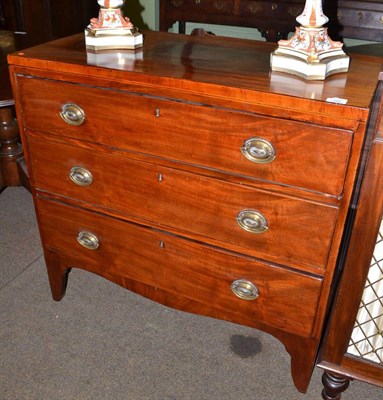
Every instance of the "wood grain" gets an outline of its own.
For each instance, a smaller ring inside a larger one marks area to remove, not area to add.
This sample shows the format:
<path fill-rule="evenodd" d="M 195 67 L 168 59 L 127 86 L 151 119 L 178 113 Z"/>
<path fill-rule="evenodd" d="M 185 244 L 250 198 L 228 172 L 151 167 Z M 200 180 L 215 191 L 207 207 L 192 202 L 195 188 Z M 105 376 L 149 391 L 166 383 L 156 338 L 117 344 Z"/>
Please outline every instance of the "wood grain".
<path fill-rule="evenodd" d="M 53 298 L 62 299 L 71 266 L 86 269 L 163 304 L 183 310 L 248 325 L 271 333 L 285 345 L 292 358 L 293 379 L 300 392 L 307 389 L 331 300 L 330 296 L 354 189 L 358 182 L 358 171 L 363 167 L 367 128 L 381 64 L 376 58 L 354 57 L 348 74 L 339 74 L 321 82 L 307 82 L 299 78 L 269 72 L 269 59 L 275 45 L 251 41 L 145 32 L 143 49 L 136 52 L 124 52 L 106 62 L 85 50 L 83 35 L 77 35 L 13 54 L 9 57 L 11 76 L 22 138 L 34 193 Z M 250 165 L 238 148 L 252 135 L 265 136 L 277 146 L 277 158 L 271 165 Z M 235 219 L 242 209 L 254 209 L 263 213 L 270 227 L 265 233 L 255 235 L 241 229 Z M 230 282 L 240 277 L 252 280 L 259 286 L 261 295 L 254 303 L 231 297 Z M 65 124 L 59 115 L 61 105 L 68 102 L 78 103 L 86 112 L 85 123 L 77 128 Z M 101 239 L 101 245 L 95 253 L 80 247 L 75 238 L 80 229 L 94 230 Z M 95 178 L 90 186 L 80 188 L 69 179 L 68 174 L 73 166 L 87 167 Z M 335 97 L 346 99 L 346 104 L 334 104 L 326 99 Z"/>
<path fill-rule="evenodd" d="M 98 214 L 50 201 L 38 199 L 38 213 L 45 249 L 67 255 L 66 268 L 77 267 L 102 275 L 107 274 L 116 275 L 176 294 L 181 299 L 192 300 L 229 313 L 233 322 L 241 323 L 252 326 L 252 321 L 259 320 L 274 327 L 301 335 L 310 336 L 321 286 L 321 280 L 258 262 L 254 260 L 173 236 L 161 231 L 149 229 L 114 219 L 102 217 Z M 237 279 L 248 279 L 259 288 L 259 296 L 254 302 L 237 298 L 230 289 L 231 283 Z M 83 248 L 76 240 L 77 235 L 82 229 L 96 234 L 100 241 L 100 247 L 94 251 Z M 296 299 L 302 295 L 306 300 L 298 305 Z M 67 253 L 70 248 L 72 255 Z"/>
<path fill-rule="evenodd" d="M 353 132 L 349 130 L 340 130 L 314 124 L 302 123 L 233 110 L 169 100 L 159 97 L 137 95 L 121 91 L 113 91 L 73 84 L 65 84 L 54 81 L 19 77 L 18 82 L 19 88 L 24 93 L 23 110 L 24 124 L 26 128 L 115 147 L 183 162 L 188 164 L 217 169 L 258 180 L 265 180 L 323 193 L 337 197 L 341 196 L 353 138 Z M 257 164 L 245 158 L 240 150 L 246 140 L 255 137 L 259 137 L 272 143 L 276 152 L 276 160 L 268 164 Z M 64 103 L 75 103 L 83 109 L 86 116 L 86 122 L 80 126 L 70 126 L 58 115 Z M 111 95 L 117 98 L 111 113 L 107 106 Z"/>
<path fill-rule="evenodd" d="M 29 136 L 28 145 L 36 189 L 75 199 L 97 206 L 122 213 L 127 218 L 135 217 L 147 224 L 153 224 L 164 229 L 170 229 L 179 233 L 250 255 L 304 270 L 323 274 L 326 264 L 338 211 L 336 207 L 311 202 L 275 193 L 270 193 L 201 176 L 130 159 L 123 155 L 119 156 L 107 154 L 104 149 L 92 148 L 91 153 L 87 148 L 74 147 L 54 142 L 37 140 Z M 254 209 L 262 213 L 268 221 L 269 228 L 265 233 L 256 234 L 245 231 L 238 225 L 236 218 L 239 212 L 248 209 Z M 82 187 L 73 183 L 68 175 L 73 166 L 82 166 L 92 173 L 93 181 L 90 186 Z"/>

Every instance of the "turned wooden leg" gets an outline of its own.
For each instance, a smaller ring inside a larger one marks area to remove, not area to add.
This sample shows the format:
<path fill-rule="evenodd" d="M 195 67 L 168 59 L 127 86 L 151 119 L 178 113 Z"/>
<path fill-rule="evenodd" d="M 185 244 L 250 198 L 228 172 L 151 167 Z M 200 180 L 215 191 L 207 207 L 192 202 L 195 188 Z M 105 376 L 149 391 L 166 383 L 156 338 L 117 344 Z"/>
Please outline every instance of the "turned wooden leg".
<path fill-rule="evenodd" d="M 16 186 L 20 185 L 17 161 L 23 156 L 22 146 L 19 142 L 19 135 L 17 123 L 13 116 L 13 112 L 11 107 L 0 108 L 0 173 L 3 179 L 1 179 L 3 186 Z"/>
<path fill-rule="evenodd" d="M 324 388 L 322 392 L 322 398 L 325 400 L 341 400 L 341 395 L 348 387 L 350 382 L 349 379 L 338 375 L 332 374 L 326 371 L 322 374 L 322 381 Z"/>

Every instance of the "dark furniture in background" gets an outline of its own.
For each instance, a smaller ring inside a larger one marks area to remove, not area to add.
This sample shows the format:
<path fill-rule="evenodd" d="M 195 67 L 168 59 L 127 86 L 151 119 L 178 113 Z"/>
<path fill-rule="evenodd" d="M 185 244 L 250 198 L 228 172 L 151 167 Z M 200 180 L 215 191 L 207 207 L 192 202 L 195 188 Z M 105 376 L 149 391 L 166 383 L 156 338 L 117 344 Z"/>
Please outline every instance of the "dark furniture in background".
<path fill-rule="evenodd" d="M 297 24 L 295 19 L 302 12 L 305 0 L 294 0 L 288 1 L 284 0 L 264 1 L 242 0 L 160 0 L 160 30 L 167 31 L 175 22 L 179 21 L 179 33 L 185 33 L 185 26 L 187 22 L 192 22 L 257 28 L 268 42 L 286 38 L 289 32 L 294 31 Z M 383 41 L 383 1 L 354 1 L 344 0 L 332 1 L 326 0 L 324 4 L 324 12 L 330 19 L 329 32 L 332 39 L 337 40 L 344 37 L 377 41 Z"/>
<path fill-rule="evenodd" d="M 82 31 L 88 23 L 90 18 L 97 15 L 99 7 L 96 0 L 0 0 L 0 30 L 1 34 L 0 43 L 0 190 L 7 186 L 16 186 L 22 184 L 28 188 L 29 182 L 23 159 L 23 155 L 13 108 L 14 103 L 9 80 L 6 58 L 7 53 L 25 48 Z"/>
<path fill-rule="evenodd" d="M 22 148 L 20 143 L 17 123 L 14 117 L 14 111 L 13 109 L 14 103 L 12 91 L 9 79 L 6 57 L 9 52 L 15 51 L 15 47 L 14 36 L 12 32 L 0 30 L 0 192 L 4 187 L 11 186 L 18 186 L 20 183 L 18 168 L 18 162 L 23 156 Z"/>
<path fill-rule="evenodd" d="M 77 33 L 83 30 L 89 22 L 90 18 L 98 15 L 99 6 L 95 0 L 0 0 L 0 29 L 4 29 L 16 32 L 16 45 L 18 49 L 24 48 L 62 37 Z"/>

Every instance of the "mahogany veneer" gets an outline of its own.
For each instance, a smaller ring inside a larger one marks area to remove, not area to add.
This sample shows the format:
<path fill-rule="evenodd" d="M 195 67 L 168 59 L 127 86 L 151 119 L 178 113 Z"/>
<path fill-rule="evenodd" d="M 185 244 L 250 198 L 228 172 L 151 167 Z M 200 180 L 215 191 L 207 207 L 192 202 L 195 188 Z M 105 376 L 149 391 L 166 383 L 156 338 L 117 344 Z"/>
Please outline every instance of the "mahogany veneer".
<path fill-rule="evenodd" d="M 321 338 L 350 205 L 366 140 L 370 109 L 377 85 L 380 62 L 361 58 L 353 58 L 349 73 L 330 77 L 325 82 L 305 82 L 299 78 L 269 71 L 269 58 L 276 45 L 245 40 L 191 37 L 164 33 L 146 32 L 143 51 L 100 54 L 86 53 L 82 34 L 35 47 L 9 57 L 11 74 L 22 138 L 33 191 L 53 298 L 59 301 L 64 294 L 69 270 L 77 267 L 96 273 L 133 291 L 170 307 L 235 322 L 263 330 L 277 337 L 291 354 L 293 379 L 298 389 L 304 393 L 308 386 Z M 347 99 L 347 104 L 332 103 L 331 98 Z"/>

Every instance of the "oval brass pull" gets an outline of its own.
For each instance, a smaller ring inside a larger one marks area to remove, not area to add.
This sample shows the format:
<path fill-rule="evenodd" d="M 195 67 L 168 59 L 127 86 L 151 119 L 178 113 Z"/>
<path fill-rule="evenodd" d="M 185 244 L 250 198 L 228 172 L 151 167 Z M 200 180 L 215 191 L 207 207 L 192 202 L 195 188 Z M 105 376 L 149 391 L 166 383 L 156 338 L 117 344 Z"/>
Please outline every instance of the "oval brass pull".
<path fill-rule="evenodd" d="M 258 298 L 259 296 L 259 291 L 257 287 L 251 282 L 247 280 L 241 279 L 234 281 L 231 285 L 231 289 L 236 296 L 242 299 L 247 300 L 254 300 Z"/>
<path fill-rule="evenodd" d="M 271 163 L 276 157 L 276 151 L 272 143 L 265 139 L 257 137 L 253 137 L 246 140 L 241 148 L 242 154 L 249 160 L 253 162 L 262 164 L 267 163 Z"/>
<path fill-rule="evenodd" d="M 69 176 L 72 181 L 76 184 L 80 186 L 88 186 L 92 183 L 93 179 L 93 177 L 90 171 L 82 167 L 78 166 L 73 166 L 75 167 L 72 167 L 69 173 Z"/>
<path fill-rule="evenodd" d="M 90 250 L 97 250 L 100 244 L 99 240 L 96 235 L 90 232 L 84 231 L 80 231 L 77 236 L 77 240 L 79 244 L 86 248 Z"/>
<path fill-rule="evenodd" d="M 82 124 L 85 120 L 85 113 L 81 107 L 75 104 L 69 103 L 65 103 L 67 104 L 62 105 L 60 113 L 61 118 L 68 124 L 74 126 L 78 126 Z"/>
<path fill-rule="evenodd" d="M 268 223 L 265 217 L 259 211 L 253 210 L 241 210 L 238 214 L 236 219 L 240 227 L 245 230 L 252 233 L 262 233 L 268 230 Z"/>

